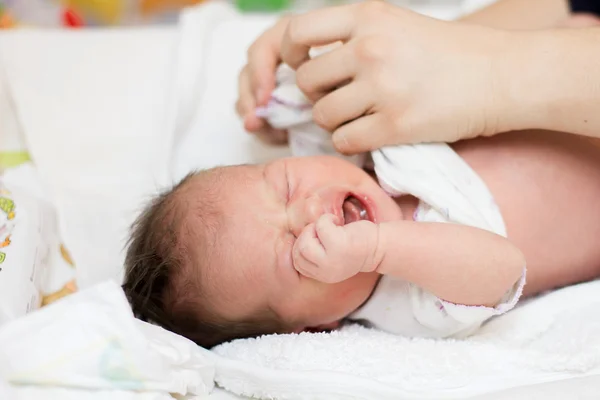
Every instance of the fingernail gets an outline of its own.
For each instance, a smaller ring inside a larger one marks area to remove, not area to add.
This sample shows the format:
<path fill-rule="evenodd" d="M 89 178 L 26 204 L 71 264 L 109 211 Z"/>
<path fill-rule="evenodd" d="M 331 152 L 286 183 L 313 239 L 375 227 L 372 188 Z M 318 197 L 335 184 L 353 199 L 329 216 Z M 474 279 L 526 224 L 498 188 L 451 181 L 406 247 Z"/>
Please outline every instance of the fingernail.
<path fill-rule="evenodd" d="M 346 153 L 347 152 L 349 148 L 349 144 L 346 136 L 343 132 L 333 133 L 333 142 L 334 146 L 338 151 L 342 153 Z"/>
<path fill-rule="evenodd" d="M 251 121 L 253 117 L 254 116 L 249 115 L 245 115 L 247 116 L 244 119 L 244 127 L 247 133 L 251 134 L 256 130 L 254 125 L 253 127 Z"/>

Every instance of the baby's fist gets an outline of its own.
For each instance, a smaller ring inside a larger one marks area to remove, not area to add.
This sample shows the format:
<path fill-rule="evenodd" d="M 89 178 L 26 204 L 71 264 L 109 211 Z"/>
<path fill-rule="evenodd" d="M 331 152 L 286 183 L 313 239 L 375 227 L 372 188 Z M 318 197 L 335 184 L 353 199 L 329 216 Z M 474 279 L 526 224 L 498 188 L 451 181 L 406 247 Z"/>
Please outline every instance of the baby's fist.
<path fill-rule="evenodd" d="M 383 256 L 379 242 L 379 226 L 369 221 L 359 221 L 345 225 L 341 224 L 337 216 L 330 214 L 324 214 L 315 223 L 307 225 L 295 242 L 292 252 L 293 263 L 296 270 L 305 276 L 326 283 L 335 283 L 343 281 L 361 272 L 372 272 L 377 268 Z"/>

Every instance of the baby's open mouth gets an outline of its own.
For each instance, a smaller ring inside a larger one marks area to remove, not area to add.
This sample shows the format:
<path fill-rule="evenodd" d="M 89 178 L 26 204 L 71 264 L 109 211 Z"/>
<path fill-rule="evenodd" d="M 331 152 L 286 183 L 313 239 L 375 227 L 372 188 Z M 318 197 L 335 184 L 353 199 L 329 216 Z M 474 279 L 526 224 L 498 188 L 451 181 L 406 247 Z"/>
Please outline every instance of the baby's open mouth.
<path fill-rule="evenodd" d="M 363 203 L 358 199 L 350 194 L 344 201 L 342 207 L 343 214 L 344 220 L 344 224 L 348 224 L 354 222 L 362 220 L 370 220 L 369 215 Z"/>

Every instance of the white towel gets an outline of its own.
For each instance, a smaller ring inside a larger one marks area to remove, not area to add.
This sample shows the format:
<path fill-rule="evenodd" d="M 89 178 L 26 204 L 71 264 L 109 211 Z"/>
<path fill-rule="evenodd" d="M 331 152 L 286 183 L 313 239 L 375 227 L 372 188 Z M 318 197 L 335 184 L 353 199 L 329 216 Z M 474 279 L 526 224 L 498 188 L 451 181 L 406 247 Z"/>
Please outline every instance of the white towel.
<path fill-rule="evenodd" d="M 222 345 L 209 352 L 196 346 L 185 338 L 134 319 L 122 291 L 115 284 L 106 283 L 67 297 L 50 306 L 0 328 L 0 342 L 11 346 L 0 346 L 0 396 L 11 390 L 33 399 L 36 394 L 58 399 L 80 398 L 94 400 L 107 398 L 144 400 L 168 398 L 168 393 L 187 395 L 207 395 L 215 383 L 236 394 L 268 399 L 438 399 L 463 398 L 517 386 L 600 374 L 600 300 L 597 295 L 600 282 L 593 282 L 558 291 L 530 302 L 484 326 L 479 334 L 464 341 L 421 339 L 413 340 L 353 325 L 331 334 L 270 335 L 255 339 L 239 340 Z"/>
<path fill-rule="evenodd" d="M 305 399 L 363 398 L 376 399 L 436 399 L 465 398 L 512 387 L 576 377 L 600 374 L 600 314 L 596 311 L 600 305 L 597 294 L 600 289 L 600 282 L 592 282 L 558 291 L 532 301 L 490 322 L 476 335 L 461 341 L 425 339 L 410 339 L 356 326 L 349 326 L 333 333 L 266 336 L 258 339 L 239 340 L 219 346 L 213 351 L 229 360 L 218 362 L 215 378 L 218 384 L 235 393 L 266 398 Z"/>

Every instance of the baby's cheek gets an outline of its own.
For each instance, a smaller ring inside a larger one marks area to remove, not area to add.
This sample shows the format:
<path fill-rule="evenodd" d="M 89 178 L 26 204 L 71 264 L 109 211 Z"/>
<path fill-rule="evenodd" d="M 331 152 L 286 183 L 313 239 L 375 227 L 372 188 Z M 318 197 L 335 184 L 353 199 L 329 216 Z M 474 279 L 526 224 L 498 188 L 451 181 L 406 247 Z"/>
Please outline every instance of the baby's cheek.
<path fill-rule="evenodd" d="M 293 250 L 296 239 L 292 234 L 288 234 L 279 240 L 276 250 L 277 262 L 276 272 L 284 283 L 294 284 L 299 281 L 299 273 L 294 269 L 293 262 Z"/>

